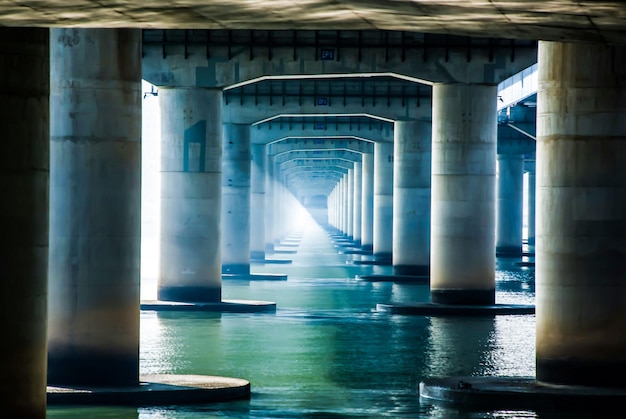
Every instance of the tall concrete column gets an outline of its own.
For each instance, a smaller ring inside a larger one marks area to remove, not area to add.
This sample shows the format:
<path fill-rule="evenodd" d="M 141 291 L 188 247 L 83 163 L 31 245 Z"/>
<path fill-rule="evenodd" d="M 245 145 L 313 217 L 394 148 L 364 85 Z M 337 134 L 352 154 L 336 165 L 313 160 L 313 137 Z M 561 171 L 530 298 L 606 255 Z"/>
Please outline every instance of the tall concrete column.
<path fill-rule="evenodd" d="M 222 123 L 221 119 L 222 93 L 221 89 L 192 88 L 160 88 L 161 126 L 162 155 L 161 162 L 161 223 L 160 271 L 158 286 L 158 299 L 168 301 L 207 302 L 221 302 L 221 187 Z"/>
<path fill-rule="evenodd" d="M 346 235 L 351 239 L 353 239 L 354 229 L 353 231 L 354 211 L 354 170 L 349 168 L 345 178 L 347 182 L 346 183 Z"/>
<path fill-rule="evenodd" d="M 528 243 L 529 247 L 534 248 L 535 245 L 536 235 L 536 173 L 534 169 L 528 172 L 528 191 L 527 212 L 528 216 L 527 225 L 527 231 Z"/>
<path fill-rule="evenodd" d="M 375 144 L 374 160 L 373 223 L 373 252 L 375 259 L 392 261 L 393 239 L 393 173 L 394 147 L 393 143 L 379 142 Z"/>
<path fill-rule="evenodd" d="M 4 139 L 0 143 L 0 219 L 3 225 L 0 237 L 0 259 L 2 263 L 3 286 L 0 292 L 0 311 L 2 315 L 5 344 L 0 346 L 0 403 L 4 417 L 42 419 L 46 417 L 46 373 L 47 339 L 46 326 L 49 212 L 48 202 L 49 162 L 49 30 L 29 28 L 0 28 L 0 117 Z"/>
<path fill-rule="evenodd" d="M 428 275 L 430 270 L 430 235 L 431 159 L 432 126 L 430 122 L 410 121 L 395 121 L 394 126 L 393 212 L 393 272 L 398 275 Z"/>
<path fill-rule="evenodd" d="M 364 250 L 369 251 L 373 250 L 374 225 L 373 220 L 373 206 L 374 184 L 374 156 L 370 153 L 364 153 L 362 156 L 362 184 L 361 205 L 362 209 L 361 218 L 361 248 Z"/>
<path fill-rule="evenodd" d="M 495 303 L 495 221 L 496 123 L 497 86 L 488 85 L 434 84 L 433 89 L 433 130 L 431 224 L 431 301 L 435 303 L 481 305 Z"/>
<path fill-rule="evenodd" d="M 265 252 L 274 253 L 274 235 L 275 225 L 274 202 L 275 191 L 274 172 L 275 166 L 274 161 L 274 157 L 266 153 L 265 158 L 265 166 L 266 170 L 265 179 L 265 198 L 264 202 L 265 216 L 264 220 L 265 222 Z"/>
<path fill-rule="evenodd" d="M 626 46 L 612 47 L 600 44 L 540 42 L 538 60 L 537 161 L 536 328 L 536 379 L 542 382 L 625 388 L 626 367 L 626 315 L 624 309 L 626 291 L 626 160 Z"/>
<path fill-rule="evenodd" d="M 226 123 L 223 127 L 222 162 L 222 213 L 221 217 L 222 235 L 222 273 L 249 275 L 250 271 L 250 198 L 251 162 L 250 125 Z"/>
<path fill-rule="evenodd" d="M 48 382 L 52 384 L 81 385 L 137 385 L 139 376 L 139 339 L 141 204 L 141 31 L 122 29 L 50 29 L 51 58 L 50 251 L 49 267 Z"/>
<path fill-rule="evenodd" d="M 357 245 L 361 245 L 361 222 L 362 206 L 361 202 L 362 190 L 362 162 L 355 162 L 354 165 L 353 197 L 353 240 Z"/>
<path fill-rule="evenodd" d="M 266 144 L 252 144 L 251 148 L 252 154 L 251 179 L 251 197 L 250 206 L 251 210 L 250 219 L 250 259 L 265 260 L 265 186 L 266 168 L 265 164 L 266 160 Z"/>
<path fill-rule="evenodd" d="M 498 154 L 497 159 L 498 164 L 497 185 L 496 237 L 496 254 L 504 256 L 521 256 L 522 250 L 523 210 L 523 155 L 507 154 Z"/>
<path fill-rule="evenodd" d="M 346 190 L 346 180 L 344 175 L 339 182 L 339 196 L 340 218 L 339 224 L 340 226 L 340 230 L 344 235 L 347 233 L 346 222 L 347 216 L 346 211 L 347 213 Z"/>

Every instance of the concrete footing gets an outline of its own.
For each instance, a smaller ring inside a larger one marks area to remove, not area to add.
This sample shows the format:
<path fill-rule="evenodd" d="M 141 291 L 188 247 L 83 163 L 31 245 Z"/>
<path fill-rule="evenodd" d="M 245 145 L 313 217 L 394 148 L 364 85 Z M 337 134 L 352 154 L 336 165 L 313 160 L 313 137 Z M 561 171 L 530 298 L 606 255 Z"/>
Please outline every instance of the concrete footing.
<path fill-rule="evenodd" d="M 412 305 L 402 304 L 377 304 L 376 311 L 385 312 L 391 314 L 414 315 L 443 316 L 482 316 L 535 314 L 535 305 L 513 305 L 505 304 L 483 305 L 456 305 L 429 303 L 417 303 Z"/>
<path fill-rule="evenodd" d="M 375 257 L 371 259 L 361 260 L 356 260 L 351 262 L 355 265 L 366 265 L 387 266 L 391 266 L 393 261 L 389 258 L 384 257 L 382 258 L 377 258 Z"/>
<path fill-rule="evenodd" d="M 288 275 L 284 274 L 258 274 L 254 273 L 248 274 L 238 274 L 223 274 L 222 277 L 223 280 L 234 280 L 257 281 L 265 281 L 284 280 L 288 280 Z"/>
<path fill-rule="evenodd" d="M 251 259 L 250 263 L 253 264 L 291 264 L 293 261 L 290 259 L 269 259 L 266 258 L 262 259 Z"/>
<path fill-rule="evenodd" d="M 276 310 L 276 302 L 249 300 L 223 300 L 220 302 L 184 302 L 153 300 L 141 301 L 140 309 L 144 311 L 192 311 L 215 312 L 232 312 L 243 313 L 268 312 Z"/>
<path fill-rule="evenodd" d="M 605 388 L 585 386 L 561 385 L 543 383 L 539 382 L 533 377 L 490 377 L 459 376 L 443 378 L 433 378 L 422 381 L 419 386 L 420 399 L 429 402 L 433 401 L 465 408 L 495 409 L 502 408 L 508 411 L 515 409 L 526 410 L 576 411 L 587 410 L 596 417 L 603 408 L 609 411 L 621 411 L 626 397 L 626 388 Z"/>
<path fill-rule="evenodd" d="M 392 274 L 388 275 L 380 274 L 374 274 L 370 275 L 356 275 L 355 279 L 364 281 L 369 282 L 387 282 L 408 283 L 423 284 L 428 285 L 430 281 L 430 277 L 427 275 L 402 275 Z"/>
<path fill-rule="evenodd" d="M 140 377 L 140 382 L 137 386 L 103 387 L 47 386 L 47 405 L 109 405 L 132 406 L 158 406 L 182 404 L 199 404 L 246 399 L 250 398 L 250 382 L 243 379 L 214 376 L 190 375 L 144 375 Z"/>

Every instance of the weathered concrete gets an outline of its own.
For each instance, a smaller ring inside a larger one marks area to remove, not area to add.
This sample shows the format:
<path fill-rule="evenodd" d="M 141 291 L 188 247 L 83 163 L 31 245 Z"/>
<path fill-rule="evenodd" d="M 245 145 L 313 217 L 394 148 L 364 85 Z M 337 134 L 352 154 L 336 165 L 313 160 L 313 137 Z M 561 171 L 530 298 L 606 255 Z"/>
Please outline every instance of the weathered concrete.
<path fill-rule="evenodd" d="M 495 303 L 495 194 L 496 136 L 496 86 L 484 85 L 438 85 L 433 86 L 433 127 L 431 233 L 431 299 L 434 303 L 468 305 L 490 305 Z"/>
<path fill-rule="evenodd" d="M 478 411 L 504 409 L 508 411 L 523 410 L 533 410 L 539 415 L 549 417 L 555 414 L 576 417 L 610 417 L 623 408 L 623 401 L 626 396 L 626 390 L 619 388 L 604 388 L 570 385 L 557 385 L 538 381 L 533 377 L 498 377 L 476 376 L 453 376 L 442 378 L 429 378 L 419 383 L 420 404 L 438 404 L 462 406 L 466 409 L 474 409 Z"/>
<path fill-rule="evenodd" d="M 133 406 L 164 406 L 182 404 L 199 404 L 250 399 L 250 382 L 243 379 L 214 376 L 192 375 L 171 375 L 154 374 L 150 375 L 142 375 L 137 386 L 96 387 L 74 386 L 47 386 L 47 405 L 102 405 Z"/>
<path fill-rule="evenodd" d="M 346 183 L 345 197 L 346 203 L 346 234 L 350 240 L 353 240 L 354 230 L 354 168 L 349 168 L 347 174 L 345 178 L 347 182 Z"/>
<path fill-rule="evenodd" d="M 266 160 L 266 146 L 263 144 L 251 144 L 252 157 L 251 172 L 251 195 L 250 208 L 251 212 L 250 225 L 250 260 L 261 261 L 265 259 L 265 186 L 266 168 L 265 164 Z"/>
<path fill-rule="evenodd" d="M 394 128 L 395 135 L 394 142 L 393 187 L 393 273 L 400 275 L 428 275 L 430 271 L 430 228 L 431 184 L 431 156 L 432 128 L 431 123 L 415 121 L 396 121 Z"/>
<path fill-rule="evenodd" d="M 222 104 L 222 90 L 194 88 L 183 88 L 169 89 L 161 88 L 158 93 L 161 106 L 161 128 L 162 152 L 161 175 L 161 228 L 160 271 L 158 287 L 158 299 L 168 301 L 221 302 L 221 254 L 220 243 L 221 231 L 220 222 L 221 216 L 222 124 L 220 116 Z"/>
<path fill-rule="evenodd" d="M 284 3 L 264 0 L 252 4 L 246 1 L 214 2 L 191 0 L 184 3 L 129 0 L 120 0 L 113 4 L 96 2 L 92 0 L 75 0 L 69 8 L 66 2 L 56 0 L 43 3 L 26 0 L 19 3 L 3 5 L 1 24 L 16 26 L 56 26 L 162 28 L 182 28 L 205 29 L 215 28 L 302 29 L 384 29 L 402 31 L 418 31 L 435 33 L 528 39 L 565 40 L 594 40 L 600 42 L 613 42 L 626 39 L 621 29 L 624 12 L 623 2 L 616 0 L 608 0 L 592 10 L 567 0 L 553 0 L 548 10 L 543 0 L 526 0 L 523 5 L 516 2 L 504 3 L 470 3 L 459 0 L 435 2 L 429 0 L 337 3 L 326 1 L 310 3 Z"/>
<path fill-rule="evenodd" d="M 362 153 L 362 186 L 361 203 L 362 207 L 361 224 L 361 246 L 363 250 L 373 251 L 373 236 L 374 238 L 373 215 L 374 177 L 374 153 Z"/>
<path fill-rule="evenodd" d="M 48 383 L 78 385 L 136 385 L 139 377 L 139 330 L 141 215 L 141 36 L 140 30 L 82 29 L 53 29 L 50 34 L 51 60 L 50 248 L 48 326 Z"/>
<path fill-rule="evenodd" d="M 48 208 L 49 152 L 49 29 L 0 28 L 0 116 L 4 139 L 0 143 L 0 219 L 3 225 L 0 237 L 0 259 L 2 263 L 3 286 L 0 295 L 0 306 L 5 336 L 4 344 L 0 346 L 0 403 L 5 417 L 40 419 L 46 418 L 46 400 L 45 395 L 47 344 L 46 323 L 49 213 Z"/>
<path fill-rule="evenodd" d="M 362 218 L 362 162 L 354 162 L 354 180 L 353 193 L 354 191 L 353 200 L 353 240 L 357 247 L 361 245 L 362 232 L 361 228 Z"/>
<path fill-rule="evenodd" d="M 626 283 L 626 124 L 626 48 L 591 44 L 576 44 L 540 42 L 539 63 L 537 175 L 537 215 L 536 282 L 537 319 L 536 348 L 537 380 L 549 383 L 625 388 L 626 368 L 626 317 L 623 306 Z"/>
<path fill-rule="evenodd" d="M 250 204 L 251 159 L 250 126 L 226 123 L 223 127 L 222 152 L 222 192 L 221 234 L 222 246 L 221 250 L 222 272 L 232 274 L 250 274 Z"/>
<path fill-rule="evenodd" d="M 266 171 L 265 182 L 265 194 L 264 205 L 265 217 L 264 221 L 265 225 L 265 252 L 270 253 L 274 252 L 274 228 L 275 221 L 274 206 L 275 184 L 274 178 L 275 162 L 275 156 L 265 153 L 265 167 Z"/>
<path fill-rule="evenodd" d="M 497 183 L 496 239 L 496 256 L 510 256 L 519 257 L 522 253 L 523 196 L 523 155 L 509 154 L 498 154 L 497 159 L 498 164 Z"/>
<path fill-rule="evenodd" d="M 536 174 L 535 167 L 533 161 L 532 169 L 528 171 L 528 188 L 527 211 L 528 215 L 527 226 L 527 238 L 528 244 L 531 250 L 534 249 L 536 238 Z"/>
<path fill-rule="evenodd" d="M 394 147 L 393 143 L 375 143 L 374 164 L 373 207 L 373 254 L 375 259 L 389 261 L 390 263 L 392 259 L 393 243 L 393 183 Z"/>

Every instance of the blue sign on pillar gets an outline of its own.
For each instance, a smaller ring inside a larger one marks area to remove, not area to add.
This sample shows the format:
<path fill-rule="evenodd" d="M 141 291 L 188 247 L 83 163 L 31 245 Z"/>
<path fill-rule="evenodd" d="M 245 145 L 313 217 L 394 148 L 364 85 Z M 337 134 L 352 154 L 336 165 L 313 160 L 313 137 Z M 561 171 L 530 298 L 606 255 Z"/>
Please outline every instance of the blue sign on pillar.
<path fill-rule="evenodd" d="M 325 61 L 326 60 L 331 61 L 335 59 L 335 53 L 334 49 L 330 49 L 324 48 L 320 50 L 320 56 L 321 60 Z"/>
<path fill-rule="evenodd" d="M 183 158 L 183 172 L 204 172 L 205 168 L 206 146 L 206 120 L 202 120 L 187 128 L 184 133 Z"/>

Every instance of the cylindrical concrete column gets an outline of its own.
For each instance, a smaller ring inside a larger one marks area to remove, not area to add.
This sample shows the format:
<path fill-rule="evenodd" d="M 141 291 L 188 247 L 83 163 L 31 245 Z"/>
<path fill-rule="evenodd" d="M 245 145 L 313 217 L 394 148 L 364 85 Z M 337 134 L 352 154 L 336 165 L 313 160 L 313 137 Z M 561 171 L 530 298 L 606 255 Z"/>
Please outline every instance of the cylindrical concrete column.
<path fill-rule="evenodd" d="M 497 177 L 497 200 L 496 223 L 496 254 L 502 256 L 521 256 L 522 250 L 523 208 L 523 155 L 505 154 L 499 154 L 497 157 L 498 166 Z"/>
<path fill-rule="evenodd" d="M 375 144 L 374 160 L 373 221 L 373 252 L 375 259 L 392 261 L 393 241 L 393 173 L 394 147 L 393 143 L 379 142 Z"/>
<path fill-rule="evenodd" d="M 5 417 L 42 419 L 46 417 L 46 376 L 47 338 L 46 325 L 48 252 L 49 112 L 49 28 L 0 28 L 0 119 L 2 123 L 4 139 L 0 143 L 0 216 L 3 226 L 0 236 L 0 259 L 2 263 L 3 290 L 0 294 L 0 305 L 5 343 L 0 348 L 2 390 L 0 394 L 0 403 Z"/>
<path fill-rule="evenodd" d="M 141 197 L 141 30 L 113 29 L 51 29 L 51 103 L 49 313 L 48 382 L 52 384 L 87 385 L 136 385 L 139 377 L 139 315 L 140 293 Z"/>
<path fill-rule="evenodd" d="M 275 231 L 274 222 L 275 217 L 274 210 L 274 199 L 275 191 L 274 172 L 275 166 L 274 161 L 274 157 L 268 154 L 265 154 L 265 166 L 266 170 L 265 177 L 265 195 L 264 204 L 265 219 L 264 217 L 265 225 L 265 252 L 274 253 L 274 229 Z"/>
<path fill-rule="evenodd" d="M 341 218 L 340 224 L 341 226 L 341 230 L 344 235 L 347 235 L 348 230 L 347 227 L 347 214 L 348 210 L 347 195 L 347 175 L 344 174 L 340 182 L 340 190 L 341 194 L 340 198 Z"/>
<path fill-rule="evenodd" d="M 537 124 L 538 143 L 537 151 L 536 344 L 536 376 L 538 381 L 589 386 L 626 387 L 626 316 L 624 311 L 626 290 L 626 152 L 626 46 L 612 47 L 601 44 L 539 42 L 539 56 Z"/>
<path fill-rule="evenodd" d="M 527 238 L 528 244 L 531 249 L 535 246 L 536 235 L 535 230 L 536 232 L 536 174 L 535 170 L 528 171 L 528 191 L 527 212 L 528 216 L 527 223 Z"/>
<path fill-rule="evenodd" d="M 250 271 L 250 197 L 251 161 L 250 125 L 227 123 L 223 125 L 222 164 L 222 213 L 221 217 L 222 235 L 222 273 L 249 275 Z"/>
<path fill-rule="evenodd" d="M 354 230 L 353 221 L 354 223 L 354 170 L 349 168 L 345 178 L 347 182 L 346 183 L 346 235 L 351 239 L 353 238 Z"/>
<path fill-rule="evenodd" d="M 374 173 L 374 156 L 370 153 L 364 153 L 362 156 L 362 186 L 361 205 L 362 209 L 361 218 L 361 248 L 366 251 L 373 251 L 373 239 L 374 235 L 373 231 L 373 217 Z"/>
<path fill-rule="evenodd" d="M 410 121 L 395 121 L 394 126 L 393 212 L 393 272 L 398 275 L 428 275 L 430 270 L 430 234 L 431 158 L 432 126 L 430 122 Z"/>
<path fill-rule="evenodd" d="M 353 240 L 357 245 L 361 245 L 361 223 L 362 205 L 361 201 L 362 191 L 362 162 L 354 162 L 353 198 Z"/>
<path fill-rule="evenodd" d="M 431 301 L 436 303 L 481 305 L 495 303 L 495 218 L 496 122 L 497 87 L 489 85 L 434 84 L 433 91 L 432 199 L 431 204 Z"/>
<path fill-rule="evenodd" d="M 161 114 L 161 239 L 160 256 L 160 271 L 158 285 L 158 299 L 167 301 L 221 302 L 221 186 L 222 124 L 221 117 L 222 89 L 184 88 L 159 88 Z"/>
<path fill-rule="evenodd" d="M 250 227 L 250 258 L 254 260 L 265 260 L 265 186 L 266 168 L 265 164 L 266 160 L 266 144 L 251 144 L 252 157 L 251 176 Z"/>

